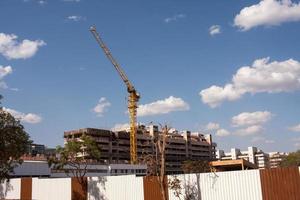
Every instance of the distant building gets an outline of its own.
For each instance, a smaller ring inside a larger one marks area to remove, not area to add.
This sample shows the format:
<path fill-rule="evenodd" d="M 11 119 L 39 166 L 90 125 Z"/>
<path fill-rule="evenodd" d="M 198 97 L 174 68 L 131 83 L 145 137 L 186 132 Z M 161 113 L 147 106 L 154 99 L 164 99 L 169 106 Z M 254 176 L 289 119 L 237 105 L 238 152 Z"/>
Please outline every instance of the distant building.
<path fill-rule="evenodd" d="M 46 160 L 38 160 L 35 158 L 37 160 L 25 160 L 22 164 L 17 166 L 14 170 L 14 173 L 10 174 L 11 178 L 24 177 L 73 177 L 73 173 L 66 174 L 65 171 L 69 169 L 67 165 L 63 170 L 56 170 L 51 168 Z M 147 166 L 143 165 L 118 164 L 105 165 L 97 164 L 89 164 L 87 167 L 87 171 L 85 175 L 86 177 L 95 176 L 110 176 L 123 175 L 134 174 L 138 176 L 142 176 L 146 175 Z"/>
<path fill-rule="evenodd" d="M 211 161 L 209 165 L 218 171 L 229 171 L 242 170 L 257 169 L 257 166 L 254 164 L 244 159 L 239 159 L 235 160 L 227 160 Z"/>
<path fill-rule="evenodd" d="M 213 143 L 211 135 L 204 135 L 200 133 L 192 133 L 188 131 L 179 132 L 175 130 L 169 132 L 167 139 L 166 154 L 166 170 L 168 174 L 172 174 L 181 173 L 182 171 L 181 167 L 183 162 L 187 160 L 211 160 L 215 159 L 215 153 L 216 143 Z M 70 131 L 65 131 L 64 136 L 65 142 L 81 137 L 84 134 L 93 138 L 101 148 L 101 158 L 103 163 L 112 164 L 128 164 L 130 161 L 130 144 L 129 131 L 127 130 L 114 132 L 110 130 L 88 128 Z M 161 133 L 156 125 L 145 126 L 139 125 L 137 133 L 137 147 L 138 159 L 142 159 L 144 155 L 156 155 L 155 142 Z"/>
<path fill-rule="evenodd" d="M 281 162 L 282 162 L 283 158 L 285 158 L 288 154 L 289 153 L 281 152 L 270 152 L 269 155 L 269 164 L 270 168 L 274 168 L 279 167 Z"/>
<path fill-rule="evenodd" d="M 232 148 L 230 152 L 226 153 L 225 154 L 223 150 L 217 150 L 216 152 L 216 156 L 217 160 L 230 160 L 243 159 L 248 161 L 254 164 L 259 168 L 269 168 L 269 154 L 265 153 L 261 150 L 256 147 L 248 147 L 248 150 L 246 151 L 241 151 L 241 150 L 236 148 Z"/>
<path fill-rule="evenodd" d="M 27 151 L 26 153 L 32 156 L 40 155 L 44 155 L 45 153 L 45 145 L 32 143 L 33 144 L 28 145 L 27 147 Z"/>
<path fill-rule="evenodd" d="M 54 148 L 49 148 L 42 144 L 39 144 L 33 143 L 29 145 L 27 145 L 26 155 L 25 153 L 24 157 L 29 157 L 27 158 L 34 157 L 44 157 L 46 158 L 50 156 L 55 156 L 56 152 L 56 149 Z"/>

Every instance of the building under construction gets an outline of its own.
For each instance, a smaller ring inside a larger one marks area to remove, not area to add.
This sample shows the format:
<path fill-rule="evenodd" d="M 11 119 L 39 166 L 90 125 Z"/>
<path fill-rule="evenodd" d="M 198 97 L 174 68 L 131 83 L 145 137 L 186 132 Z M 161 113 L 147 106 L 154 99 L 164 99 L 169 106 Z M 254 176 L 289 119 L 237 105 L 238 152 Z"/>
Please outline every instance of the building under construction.
<path fill-rule="evenodd" d="M 189 131 L 180 132 L 173 130 L 167 135 L 165 152 L 166 156 L 166 170 L 168 174 L 174 174 L 182 172 L 181 166 L 184 160 L 211 160 L 215 159 L 215 152 L 216 144 L 212 142 L 212 138 L 211 135 L 205 135 L 198 133 L 192 133 Z M 125 130 L 121 131 L 114 131 L 101 129 L 85 128 L 86 129 L 81 129 L 64 132 L 64 138 L 65 142 L 74 139 L 79 138 L 84 134 L 89 136 L 95 140 L 101 147 L 101 160 L 107 164 L 125 164 L 130 163 L 130 139 L 129 132 Z M 156 125 L 152 125 L 148 126 L 140 125 L 137 132 L 137 155 L 139 160 L 148 155 L 156 155 L 155 141 L 161 133 Z"/>

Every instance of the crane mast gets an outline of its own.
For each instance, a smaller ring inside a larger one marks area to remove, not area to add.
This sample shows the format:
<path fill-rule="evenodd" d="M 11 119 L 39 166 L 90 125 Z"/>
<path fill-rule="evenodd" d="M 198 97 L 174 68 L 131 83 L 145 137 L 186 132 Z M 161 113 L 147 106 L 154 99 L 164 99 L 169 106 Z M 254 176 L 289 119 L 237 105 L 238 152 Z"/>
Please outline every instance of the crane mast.
<path fill-rule="evenodd" d="M 130 163 L 133 164 L 137 164 L 137 141 L 136 137 L 137 129 L 136 125 L 137 119 L 137 111 L 138 103 L 140 96 L 139 94 L 129 80 L 125 73 L 122 69 L 118 63 L 114 58 L 105 44 L 98 33 L 95 26 L 91 26 L 90 30 L 97 42 L 100 46 L 104 52 L 107 57 L 113 65 L 116 70 L 125 84 L 127 88 L 128 96 L 128 108 L 130 119 Z"/>

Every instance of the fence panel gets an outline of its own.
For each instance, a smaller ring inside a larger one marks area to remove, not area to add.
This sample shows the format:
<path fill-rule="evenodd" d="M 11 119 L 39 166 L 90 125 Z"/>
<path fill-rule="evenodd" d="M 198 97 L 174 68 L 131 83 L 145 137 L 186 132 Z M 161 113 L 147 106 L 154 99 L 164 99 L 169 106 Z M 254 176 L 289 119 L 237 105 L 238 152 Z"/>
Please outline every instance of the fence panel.
<path fill-rule="evenodd" d="M 287 168 L 279 168 L 264 170 L 260 170 L 261 181 L 263 198 L 265 200 L 282 200 L 286 199 L 293 200 L 300 200 L 300 178 L 299 171 L 298 167 L 291 167 Z"/>
<path fill-rule="evenodd" d="M 0 199 L 20 199 L 21 191 L 21 179 L 19 178 L 15 178 L 17 179 L 10 179 L 10 181 L 5 181 L 4 183 L 0 184 Z"/>
<path fill-rule="evenodd" d="M 88 199 L 91 200 L 121 200 L 119 199 L 126 200 L 144 200 L 143 179 L 142 177 L 137 177 L 134 175 L 128 175 L 126 176 L 119 176 L 97 177 L 90 177 L 88 180 Z"/>
<path fill-rule="evenodd" d="M 160 186 L 158 181 L 157 177 L 153 176 L 149 177 L 145 177 L 143 178 L 144 192 L 144 200 L 163 200 L 162 197 Z M 166 191 L 165 189 L 166 196 L 168 199 L 167 178 L 166 176 L 165 181 L 165 185 Z"/>
<path fill-rule="evenodd" d="M 247 171 L 239 171 L 223 172 L 211 173 L 191 174 L 181 175 L 177 176 L 181 184 L 180 194 L 181 199 L 188 197 L 197 199 L 200 195 L 202 200 L 242 200 L 262 200 L 260 177 L 258 170 L 249 170 Z M 169 194 L 170 200 L 178 199 L 174 193 L 174 190 L 169 190 Z M 174 180 L 174 176 L 169 176 L 170 181 Z"/>
<path fill-rule="evenodd" d="M 32 181 L 32 199 L 37 200 L 71 200 L 71 178 L 33 178 Z"/>

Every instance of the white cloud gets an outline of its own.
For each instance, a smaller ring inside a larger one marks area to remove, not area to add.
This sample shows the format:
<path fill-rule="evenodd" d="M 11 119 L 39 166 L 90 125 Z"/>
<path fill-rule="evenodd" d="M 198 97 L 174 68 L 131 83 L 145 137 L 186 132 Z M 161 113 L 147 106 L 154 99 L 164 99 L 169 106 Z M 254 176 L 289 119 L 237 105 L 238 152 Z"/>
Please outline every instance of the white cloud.
<path fill-rule="evenodd" d="M 99 100 L 97 105 L 93 108 L 93 112 L 97 113 L 97 116 L 101 116 L 99 117 L 103 116 L 104 112 L 106 112 L 109 106 L 110 108 L 111 104 L 109 101 L 107 101 L 105 97 L 101 97 Z"/>
<path fill-rule="evenodd" d="M 189 106 L 185 101 L 180 98 L 176 98 L 176 97 L 171 96 L 163 100 L 159 100 L 148 104 L 140 105 L 139 106 L 137 110 L 137 115 L 139 116 L 143 116 L 156 115 L 165 114 L 176 111 L 184 111 L 189 110 L 190 107 Z"/>
<path fill-rule="evenodd" d="M 290 59 L 280 62 L 277 61 L 269 62 L 269 58 L 261 58 L 263 59 L 258 59 L 253 62 L 252 66 L 246 66 L 239 68 L 235 75 L 234 75 L 232 79 L 232 83 L 227 84 L 223 87 L 217 86 L 214 85 L 206 89 L 202 90 L 199 94 L 201 97 L 203 102 L 214 108 L 220 105 L 224 101 L 233 101 L 241 98 L 244 94 L 249 93 L 254 94 L 263 92 L 274 93 L 295 91 L 300 89 L 300 64 L 297 60 Z"/>
<path fill-rule="evenodd" d="M 202 90 L 199 94 L 202 98 L 203 103 L 209 104 L 210 107 L 214 108 L 220 105 L 221 103 L 222 102 L 226 100 L 229 101 L 233 101 L 238 99 L 241 98 L 241 92 L 235 89 L 234 89 L 232 84 L 227 84 L 224 88 L 217 86 L 214 85 L 206 89 Z"/>
<path fill-rule="evenodd" d="M 240 113 L 240 114 L 233 117 L 231 121 L 233 126 L 235 127 L 248 126 L 257 125 L 261 125 L 265 123 L 271 119 L 272 117 L 272 113 L 268 111 L 256 111 L 256 112 L 249 113 L 251 112 L 246 112 Z"/>
<path fill-rule="evenodd" d="M 130 125 L 127 123 L 123 123 L 125 124 L 115 124 L 113 128 L 110 130 L 115 131 L 125 131 L 123 130 L 129 131 L 130 129 Z"/>
<path fill-rule="evenodd" d="M 260 136 L 256 136 L 252 138 L 251 141 L 251 142 L 256 143 L 262 143 L 271 144 L 275 143 L 275 141 L 270 139 L 266 139 L 265 137 Z"/>
<path fill-rule="evenodd" d="M 8 88 L 7 84 L 3 81 L 4 77 L 7 76 L 7 75 L 12 73 L 12 71 L 13 71 L 11 66 L 6 66 L 4 67 L 0 65 L 0 89 L 6 89 Z"/>
<path fill-rule="evenodd" d="M 216 136 L 222 137 L 230 135 L 230 132 L 225 129 L 219 129 L 218 131 L 217 129 Z"/>
<path fill-rule="evenodd" d="M 291 130 L 289 131 L 300 132 L 300 123 L 294 126 L 292 126 L 287 129 Z"/>
<path fill-rule="evenodd" d="M 37 2 L 41 5 L 43 5 L 47 3 L 45 0 L 40 0 Z"/>
<path fill-rule="evenodd" d="M 221 26 L 219 25 L 212 25 L 209 29 L 209 34 L 213 36 L 214 35 L 222 33 L 221 32 Z"/>
<path fill-rule="evenodd" d="M 8 59 L 26 59 L 31 57 L 35 55 L 39 48 L 40 47 L 46 45 L 46 43 L 42 40 L 37 40 L 33 41 L 26 39 L 25 39 L 21 42 L 17 42 L 17 36 L 13 34 L 8 34 L 0 33 L 0 54 L 1 54 Z"/>
<path fill-rule="evenodd" d="M 211 131 L 220 129 L 220 125 L 217 123 L 215 123 L 211 122 L 206 125 L 206 130 Z"/>
<path fill-rule="evenodd" d="M 269 26 L 280 25 L 281 23 L 295 21 L 300 21 L 300 3 L 294 3 L 290 0 L 262 0 L 257 4 L 247 7 L 243 8 L 237 16 L 236 14 L 234 21 L 234 25 L 245 31 L 257 26 Z"/>
<path fill-rule="evenodd" d="M 68 15 L 67 20 L 72 21 L 79 22 L 77 21 L 85 20 L 85 17 L 74 15 L 70 16 L 69 17 Z"/>
<path fill-rule="evenodd" d="M 270 140 L 266 139 L 264 142 L 267 144 L 272 144 L 276 142 L 274 140 Z"/>
<path fill-rule="evenodd" d="M 262 132 L 263 131 L 263 127 L 260 125 L 252 125 L 254 126 L 250 126 L 245 128 L 239 129 L 234 132 L 235 135 L 242 136 L 246 136 L 258 134 Z"/>
<path fill-rule="evenodd" d="M 7 75 L 12 73 L 12 67 L 10 66 L 6 66 L 4 67 L 0 65 L 0 81 L 2 79 Z"/>
<path fill-rule="evenodd" d="M 32 113 L 26 113 L 28 114 L 20 112 L 13 109 L 3 107 L 3 110 L 10 113 L 12 115 L 17 119 L 18 119 L 22 122 L 34 124 L 39 123 L 42 121 L 42 117 L 36 114 Z"/>
<path fill-rule="evenodd" d="M 80 2 L 80 0 L 62 0 L 65 2 Z"/>
<path fill-rule="evenodd" d="M 173 22 L 186 17 L 186 15 L 184 14 L 177 14 L 171 17 L 169 17 L 164 19 L 164 22 L 167 23 Z"/>

